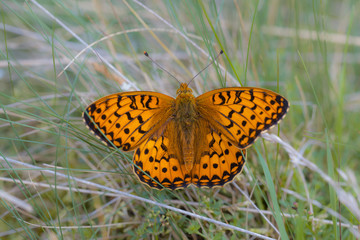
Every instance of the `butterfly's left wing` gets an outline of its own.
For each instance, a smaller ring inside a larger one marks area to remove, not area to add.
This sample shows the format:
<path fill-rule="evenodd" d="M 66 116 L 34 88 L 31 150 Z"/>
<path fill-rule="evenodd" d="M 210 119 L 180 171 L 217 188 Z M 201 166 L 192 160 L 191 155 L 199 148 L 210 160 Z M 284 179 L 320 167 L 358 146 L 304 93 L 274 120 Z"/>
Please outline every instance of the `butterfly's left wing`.
<path fill-rule="evenodd" d="M 196 98 L 196 103 L 201 116 L 212 124 L 211 125 L 223 134 L 234 144 L 240 148 L 247 148 L 252 144 L 261 133 L 269 129 L 275 125 L 284 117 L 287 112 L 289 107 L 289 103 L 285 98 L 278 94 L 267 89 L 244 87 L 237 87 L 235 88 L 226 88 L 214 90 L 203 94 Z"/>
<path fill-rule="evenodd" d="M 192 183 L 199 187 L 210 187 L 222 186 L 232 181 L 236 175 L 241 172 L 245 164 L 246 150 L 244 149 L 240 149 L 230 142 L 230 140 L 223 134 L 212 128 L 207 122 L 203 121 L 202 126 L 206 127 L 206 132 L 203 139 L 204 147 L 194 150 L 198 153 L 194 155 L 196 159 L 192 171 Z"/>
<path fill-rule="evenodd" d="M 96 101 L 87 107 L 83 114 L 84 121 L 89 129 L 106 144 L 111 147 L 118 147 L 125 151 L 130 151 L 136 148 L 162 126 L 168 119 L 171 115 L 173 110 L 172 105 L 175 99 L 169 96 L 160 93 L 143 91 L 136 91 L 132 92 L 126 92 L 114 94 L 104 97 Z"/>

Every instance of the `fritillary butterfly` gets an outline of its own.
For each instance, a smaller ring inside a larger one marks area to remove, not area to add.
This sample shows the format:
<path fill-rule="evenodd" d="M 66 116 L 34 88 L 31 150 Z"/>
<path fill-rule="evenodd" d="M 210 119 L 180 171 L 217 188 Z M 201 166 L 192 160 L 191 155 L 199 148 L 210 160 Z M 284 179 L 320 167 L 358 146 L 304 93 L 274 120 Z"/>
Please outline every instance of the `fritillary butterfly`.
<path fill-rule="evenodd" d="M 111 147 L 116 147 L 126 151 L 136 150 L 133 157 L 135 173 L 141 181 L 151 187 L 159 189 L 167 188 L 174 189 L 184 188 L 192 184 L 199 187 L 212 187 L 221 186 L 233 180 L 236 175 L 241 172 L 245 163 L 246 150 L 256 139 L 263 132 L 269 129 L 279 122 L 288 111 L 289 103 L 284 97 L 272 91 L 260 88 L 242 87 L 224 88 L 211 91 L 196 97 L 186 83 L 181 83 L 176 99 L 158 92 L 141 91 L 117 93 L 99 99 L 87 107 L 83 115 L 84 120 L 89 129 L 104 142 Z"/>

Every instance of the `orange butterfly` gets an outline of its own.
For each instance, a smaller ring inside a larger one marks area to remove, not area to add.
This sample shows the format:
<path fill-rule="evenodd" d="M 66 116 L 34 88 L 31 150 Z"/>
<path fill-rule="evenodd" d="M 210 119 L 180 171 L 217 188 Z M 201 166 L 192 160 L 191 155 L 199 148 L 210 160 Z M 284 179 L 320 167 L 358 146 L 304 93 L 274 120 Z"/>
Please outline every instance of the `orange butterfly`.
<path fill-rule="evenodd" d="M 269 129 L 280 121 L 288 111 L 289 103 L 285 98 L 276 93 L 266 89 L 246 87 L 238 87 L 217 89 L 195 97 L 186 83 L 181 83 L 177 93 L 176 99 L 160 93 L 147 91 L 140 91 L 117 93 L 102 98 L 89 105 L 83 114 L 84 120 L 89 129 L 109 146 L 120 148 L 124 151 L 135 151 L 133 159 L 135 173 L 141 181 L 151 187 L 159 189 L 167 188 L 172 189 L 184 188 L 191 184 L 201 187 L 210 187 L 221 186 L 233 180 L 236 175 L 240 173 L 245 163 L 246 150 L 261 133 Z"/>

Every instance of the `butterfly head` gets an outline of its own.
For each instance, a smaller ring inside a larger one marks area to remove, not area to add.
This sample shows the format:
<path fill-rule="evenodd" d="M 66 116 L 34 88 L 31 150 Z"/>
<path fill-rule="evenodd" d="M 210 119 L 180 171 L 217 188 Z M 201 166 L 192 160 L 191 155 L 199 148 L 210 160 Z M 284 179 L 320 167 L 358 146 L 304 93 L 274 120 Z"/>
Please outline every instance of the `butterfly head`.
<path fill-rule="evenodd" d="M 184 95 L 182 94 L 186 95 L 188 94 L 192 95 L 192 91 L 193 92 L 191 88 L 189 88 L 187 83 L 182 83 L 181 82 L 180 87 L 177 91 L 177 95 Z"/>
<path fill-rule="evenodd" d="M 181 83 L 179 88 L 177 91 L 177 95 L 175 103 L 175 107 L 177 114 L 174 115 L 177 115 L 181 120 L 179 121 L 181 121 L 185 118 L 189 118 L 189 116 L 183 116 L 190 114 L 188 113 L 195 114 L 195 98 L 193 94 L 193 92 L 191 88 L 189 88 L 187 83 Z"/>

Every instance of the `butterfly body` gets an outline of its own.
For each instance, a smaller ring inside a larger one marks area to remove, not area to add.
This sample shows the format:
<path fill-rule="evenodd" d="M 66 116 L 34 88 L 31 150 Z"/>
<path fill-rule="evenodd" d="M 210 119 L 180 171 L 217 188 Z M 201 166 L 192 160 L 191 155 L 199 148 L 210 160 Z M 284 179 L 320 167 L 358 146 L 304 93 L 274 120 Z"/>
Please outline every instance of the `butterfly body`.
<path fill-rule="evenodd" d="M 182 83 L 179 88 L 175 102 L 174 112 L 171 120 L 174 126 L 174 127 L 170 129 L 174 129 L 174 138 L 177 138 L 174 144 L 178 146 L 177 150 L 178 150 L 177 154 L 181 163 L 184 167 L 184 172 L 190 173 L 193 166 L 195 149 L 194 149 L 196 137 L 194 136 L 202 137 L 197 134 L 197 130 L 200 128 L 199 115 L 196 104 L 194 96 L 191 89 L 184 83 Z"/>
<path fill-rule="evenodd" d="M 151 187 L 159 189 L 165 188 L 174 189 L 184 188 L 191 184 L 201 187 L 209 187 L 222 186 L 232 180 L 242 169 L 245 163 L 246 150 L 256 139 L 263 132 L 269 129 L 281 120 L 288 110 L 289 105 L 286 99 L 278 94 L 266 89 L 241 87 L 217 89 L 195 97 L 186 83 L 182 83 L 177 91 L 176 99 L 160 93 L 143 91 L 118 93 L 107 96 L 96 101 L 86 108 L 83 116 L 87 127 L 109 146 L 120 148 L 125 151 L 135 150 L 133 159 L 134 163 L 134 171 L 141 181 Z"/>

